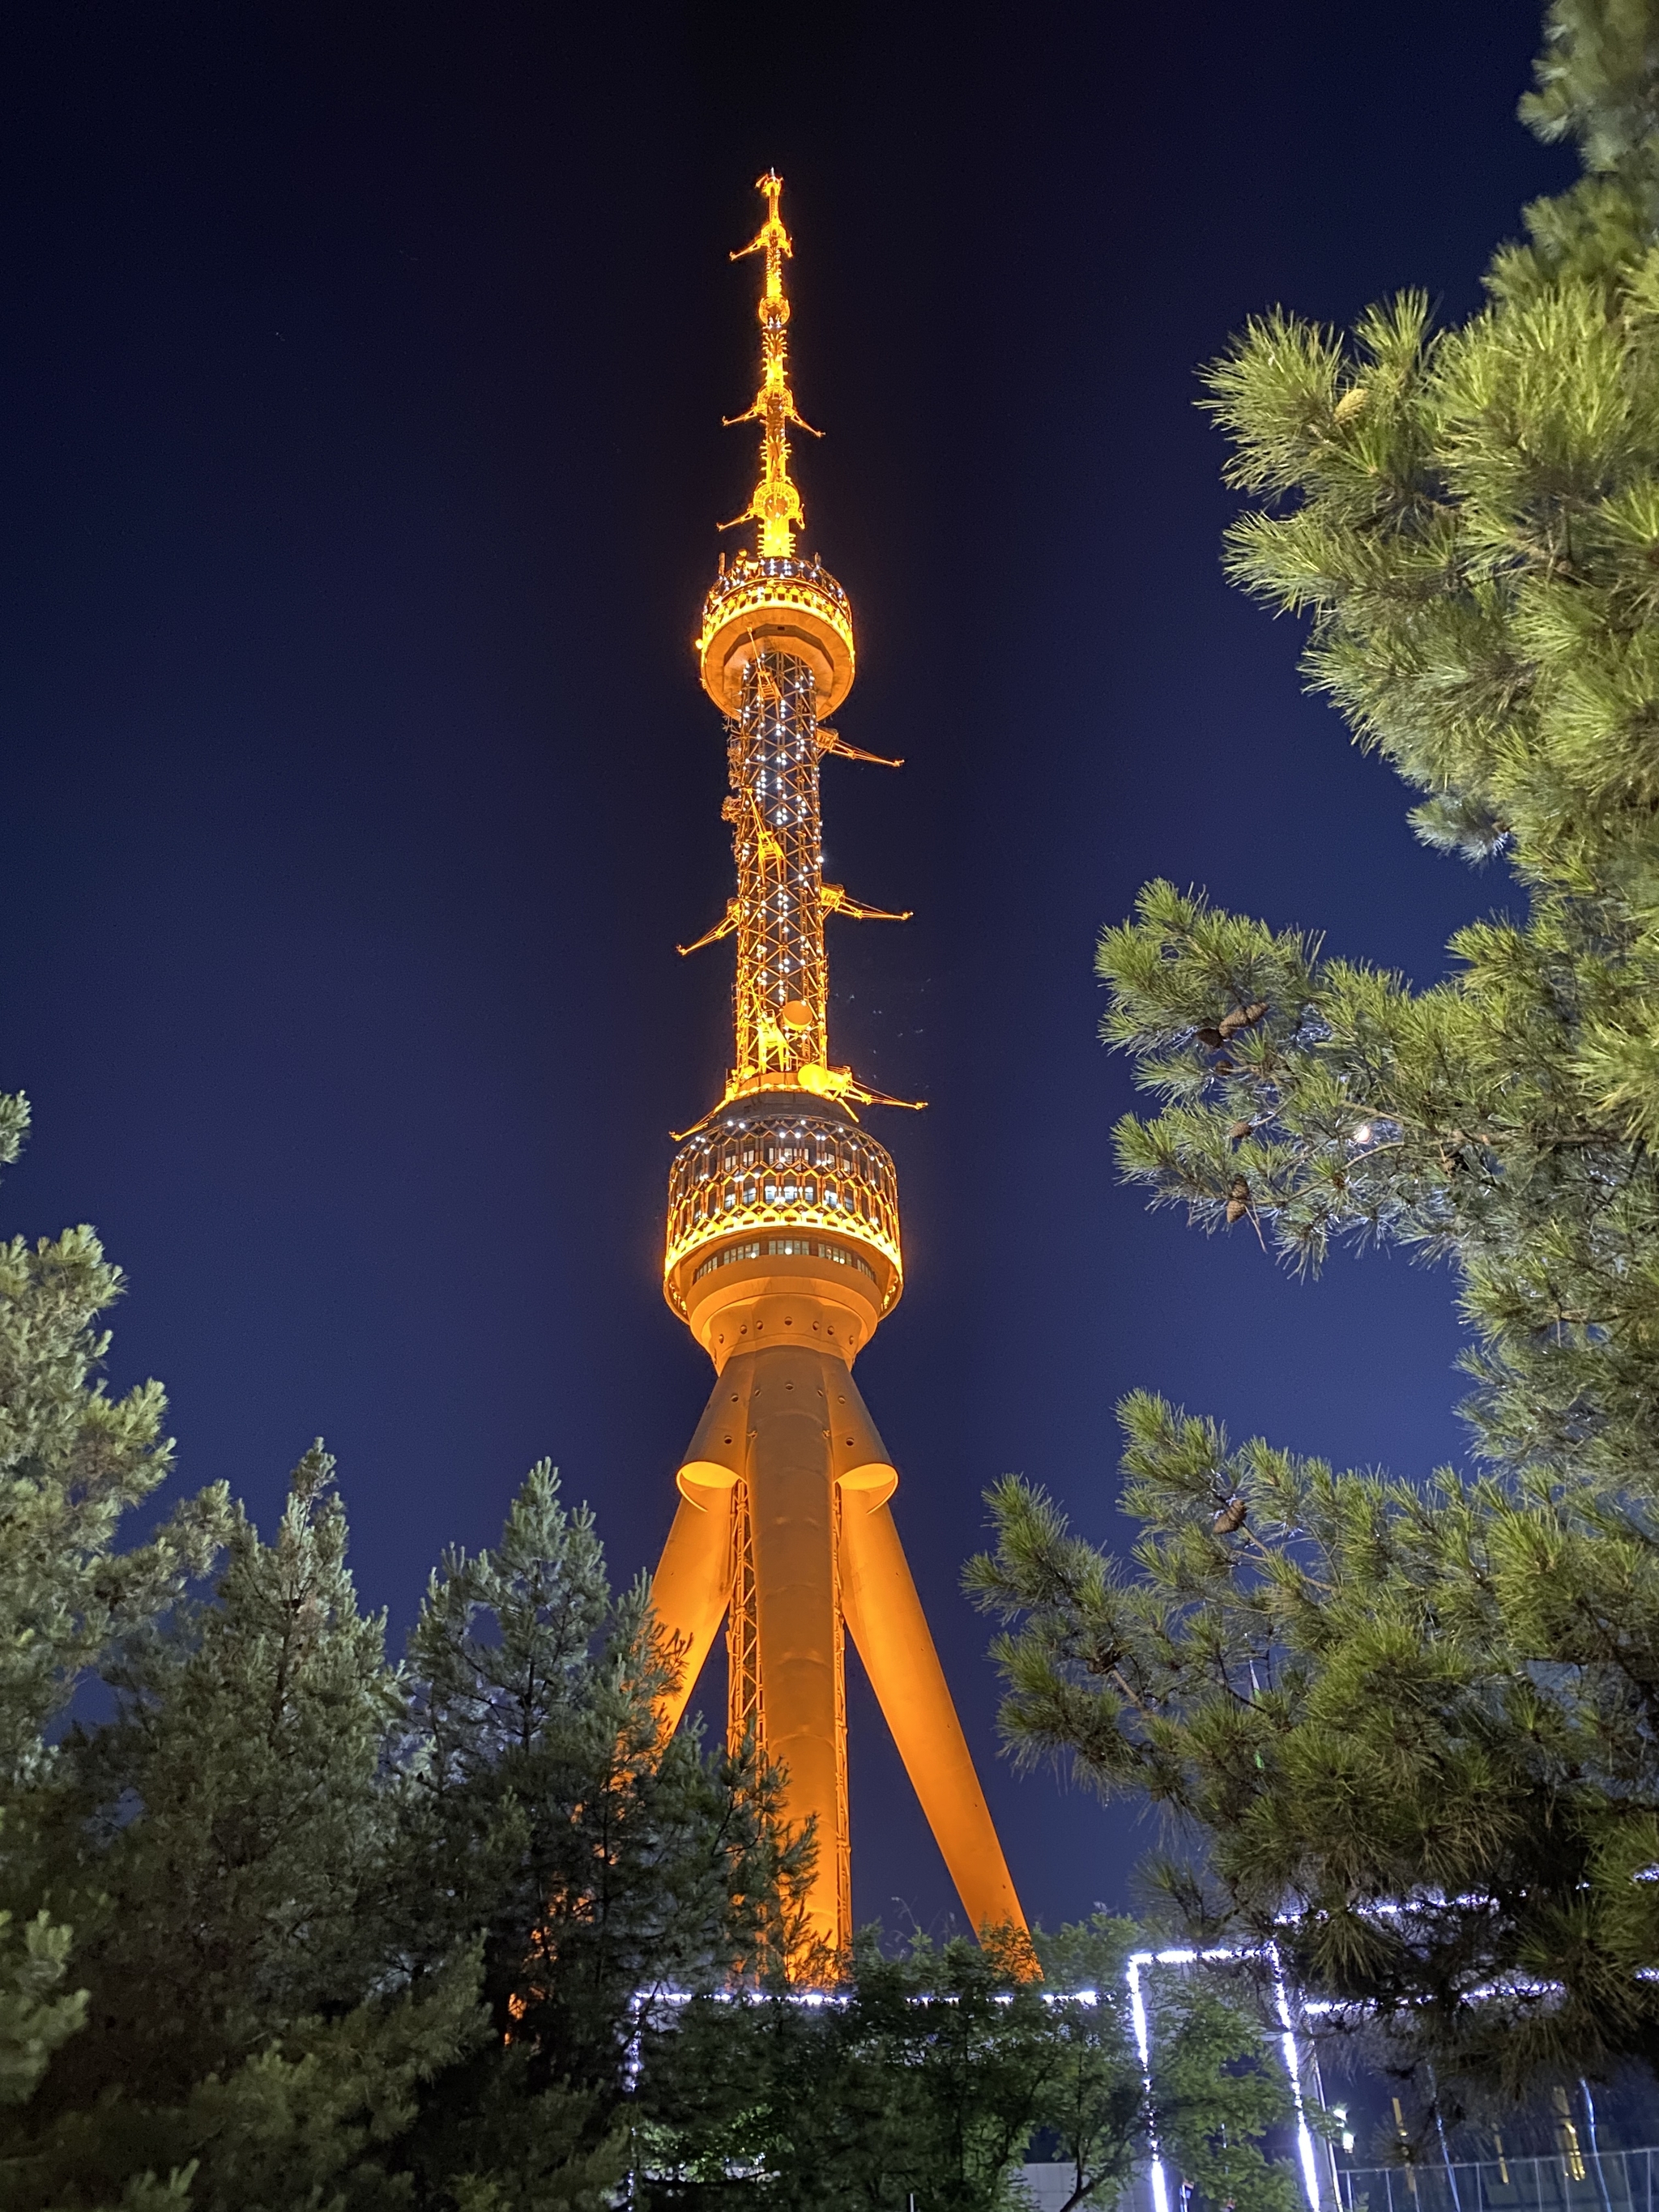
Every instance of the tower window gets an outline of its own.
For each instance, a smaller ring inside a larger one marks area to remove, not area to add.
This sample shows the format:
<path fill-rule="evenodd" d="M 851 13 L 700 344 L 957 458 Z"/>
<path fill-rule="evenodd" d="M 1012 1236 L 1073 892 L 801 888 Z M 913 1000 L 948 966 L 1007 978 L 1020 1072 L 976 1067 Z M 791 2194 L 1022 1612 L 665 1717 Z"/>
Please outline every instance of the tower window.
<path fill-rule="evenodd" d="M 694 1271 L 693 1282 L 726 1265 L 767 1256 L 799 1256 L 817 1258 L 860 1271 L 872 1281 L 877 1280 L 875 1270 L 863 1256 L 843 1247 L 817 1239 L 796 1237 L 774 1237 L 765 1240 L 753 1239 L 731 1243 L 704 1259 Z"/>

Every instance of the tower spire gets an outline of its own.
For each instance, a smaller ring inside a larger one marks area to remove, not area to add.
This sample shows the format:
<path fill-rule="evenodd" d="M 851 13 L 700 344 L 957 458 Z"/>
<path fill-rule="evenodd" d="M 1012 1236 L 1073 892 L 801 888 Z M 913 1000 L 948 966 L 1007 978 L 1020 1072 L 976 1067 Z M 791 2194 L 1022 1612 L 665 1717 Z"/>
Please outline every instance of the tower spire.
<path fill-rule="evenodd" d="M 761 472 L 749 507 L 724 528 L 736 527 L 751 520 L 759 524 L 756 552 L 760 558 L 787 558 L 793 553 L 796 531 L 804 525 L 804 514 L 799 493 L 790 477 L 787 428 L 792 422 L 813 435 L 821 435 L 799 414 L 788 381 L 787 329 L 791 308 L 783 284 L 783 260 L 793 254 L 792 242 L 778 210 L 783 179 L 770 169 L 756 182 L 767 201 L 767 216 L 752 240 L 729 256 L 734 261 L 758 252 L 764 254 L 764 280 L 757 310 L 761 332 L 761 380 L 752 406 L 738 417 L 727 418 L 726 427 L 753 421 L 763 424 Z"/>
<path fill-rule="evenodd" d="M 860 758 L 823 719 L 845 698 L 855 672 L 852 612 L 845 592 L 818 561 L 793 552 L 803 504 L 788 472 L 787 424 L 805 424 L 789 388 L 782 262 L 793 250 L 778 209 L 783 180 L 770 170 L 757 181 L 768 208 L 754 239 L 730 259 L 763 252 L 761 382 L 751 408 L 733 421 L 763 424 L 762 471 L 749 507 L 726 527 L 758 521 L 758 548 L 726 562 L 708 598 L 696 647 L 705 688 L 727 716 L 731 793 L 724 811 L 732 825 L 738 886 L 723 916 L 683 953 L 736 933 L 735 1052 L 723 1100 L 778 1087 L 845 1103 L 915 1105 L 872 1090 L 828 1060 L 825 915 L 861 919 L 908 919 L 863 903 L 823 878 L 818 772 L 821 755 L 836 750 Z"/>

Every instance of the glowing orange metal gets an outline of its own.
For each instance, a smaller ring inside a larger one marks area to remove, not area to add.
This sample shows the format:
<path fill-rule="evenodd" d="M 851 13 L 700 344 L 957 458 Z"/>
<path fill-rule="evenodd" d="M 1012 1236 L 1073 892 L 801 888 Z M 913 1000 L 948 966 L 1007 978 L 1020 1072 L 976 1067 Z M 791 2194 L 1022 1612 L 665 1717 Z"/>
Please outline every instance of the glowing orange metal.
<path fill-rule="evenodd" d="M 764 282 L 757 311 L 762 334 L 762 380 L 751 408 L 726 424 L 758 421 L 763 427 L 761 477 L 749 507 L 724 528 L 735 527 L 751 519 L 759 524 L 757 550 L 762 558 L 787 557 L 793 552 L 795 532 L 805 520 L 799 495 L 789 476 L 787 426 L 793 423 L 817 436 L 798 412 L 788 380 L 787 331 L 790 311 L 782 281 L 782 260 L 793 254 L 793 246 L 777 210 L 783 180 L 770 171 L 756 184 L 767 199 L 767 217 L 752 241 L 730 256 L 733 261 L 757 252 L 764 253 Z"/>
<path fill-rule="evenodd" d="M 852 1362 L 902 1290 L 897 1190 L 891 1158 L 853 1115 L 852 1103 L 890 1103 L 828 1060 L 824 915 L 902 920 L 823 881 L 818 770 L 825 752 L 869 760 L 824 723 L 854 681 L 854 623 L 845 592 L 818 562 L 793 556 L 802 503 L 788 473 L 787 424 L 800 422 L 788 385 L 782 261 L 793 250 L 777 207 L 782 182 L 771 172 L 758 180 L 767 218 L 744 253 L 764 252 L 761 389 L 744 417 L 763 424 L 761 479 L 744 517 L 758 523 L 757 550 L 720 567 L 695 644 L 704 687 L 728 717 L 729 799 L 738 887 L 720 920 L 685 951 L 736 935 L 735 1059 L 720 1103 L 682 1140 L 671 1172 L 664 1290 L 715 1364 L 716 1386 L 677 1476 L 681 1499 L 653 1587 L 658 1620 L 684 1643 L 684 1669 L 666 1716 L 678 1721 L 723 1619 L 727 1621 L 728 1729 L 734 1745 L 751 1734 L 787 1771 L 787 1816 L 815 1824 L 819 1854 L 808 1912 L 816 1938 L 841 1953 L 852 1939 L 843 1643 L 848 1629 L 974 1928 L 1025 1924 L 888 1507 L 899 1478 L 852 1377 Z"/>

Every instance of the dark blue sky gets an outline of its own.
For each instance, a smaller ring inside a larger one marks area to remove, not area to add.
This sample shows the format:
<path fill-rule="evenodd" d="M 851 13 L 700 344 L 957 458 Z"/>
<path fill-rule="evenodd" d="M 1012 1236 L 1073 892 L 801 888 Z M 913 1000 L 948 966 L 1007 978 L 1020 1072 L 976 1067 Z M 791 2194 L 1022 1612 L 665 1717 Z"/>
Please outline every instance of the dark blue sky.
<path fill-rule="evenodd" d="M 858 1372 L 904 1475 L 896 1510 L 1029 1909 L 1051 1921 L 1124 1899 L 1144 1829 L 996 1761 L 985 1626 L 956 1592 L 992 1478 L 1020 1468 L 1111 1533 L 1117 1396 L 1144 1384 L 1296 1448 L 1418 1473 L 1459 1449 L 1450 1281 L 1393 1256 L 1339 1262 L 1314 1286 L 1285 1278 L 1245 1235 L 1206 1242 L 1113 1184 L 1107 1134 L 1130 1093 L 1097 1042 L 1093 936 L 1157 872 L 1430 981 L 1449 931 L 1507 894 L 1412 842 L 1400 787 L 1297 684 L 1297 638 L 1225 588 L 1217 545 L 1231 507 L 1192 374 L 1249 312 L 1279 301 L 1334 319 L 1409 282 L 1461 315 L 1522 201 L 1570 173 L 1512 120 L 1538 31 L 1528 0 L 1020 7 L 765 11 L 526 5 L 34 5 L 0 27 L 0 1080 L 31 1095 L 37 1134 L 0 1200 L 8 1234 L 92 1220 L 130 1273 L 111 1376 L 167 1382 L 185 1486 L 225 1476 L 268 1524 L 293 1460 L 319 1431 L 340 1457 L 361 1587 L 403 1630 L 443 1544 L 489 1541 L 527 1464 L 546 1453 L 594 1506 L 619 1578 L 654 1559 L 709 1370 L 660 1299 L 657 1264 L 669 1136 L 710 1103 L 726 1056 L 729 948 L 677 959 L 727 895 L 722 734 L 688 649 L 720 520 L 745 498 L 753 435 L 718 428 L 753 387 L 752 269 L 724 259 L 755 228 L 754 175 L 775 162 L 796 240 L 794 343 L 808 533 L 854 598 L 861 672 L 839 725 L 850 741 L 908 757 L 901 777 L 832 763 L 824 778 L 830 870 L 861 898 L 918 910 L 904 930 L 832 924 L 835 1055 L 930 1111 L 874 1118 L 901 1166 L 909 1287 Z M 853 1692 L 855 1906 L 939 1923 L 950 1890 L 862 1682 Z"/>

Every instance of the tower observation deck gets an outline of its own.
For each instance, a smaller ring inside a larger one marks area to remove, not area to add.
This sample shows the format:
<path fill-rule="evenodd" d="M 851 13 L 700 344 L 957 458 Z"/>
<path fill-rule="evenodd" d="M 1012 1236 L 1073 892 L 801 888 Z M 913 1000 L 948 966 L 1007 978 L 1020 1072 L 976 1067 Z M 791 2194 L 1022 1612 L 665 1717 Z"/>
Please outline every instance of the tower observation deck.
<path fill-rule="evenodd" d="M 727 1624 L 728 1733 L 735 1744 L 750 1732 L 787 1772 L 786 1818 L 816 1825 L 818 1860 L 807 1910 L 815 1937 L 839 1953 L 852 1939 L 843 1638 L 850 1632 L 972 1925 L 1024 1929 L 1023 1917 L 889 1509 L 899 1478 L 853 1379 L 853 1364 L 903 1286 L 896 1178 L 890 1156 L 856 1119 L 859 1104 L 896 1105 L 829 1060 L 825 917 L 907 920 L 859 902 L 823 878 L 819 785 L 825 755 L 868 760 L 828 722 L 853 686 L 854 629 L 848 594 L 817 560 L 795 552 L 804 509 L 789 470 L 791 426 L 805 430 L 789 386 L 784 264 L 793 249 L 779 211 L 781 179 L 759 179 L 767 213 L 756 238 L 732 258 L 763 256 L 760 387 L 741 421 L 762 427 L 761 470 L 750 505 L 727 528 L 757 524 L 756 547 L 721 563 L 694 642 L 703 687 L 726 718 L 736 892 L 714 925 L 684 951 L 735 937 L 734 1057 L 721 1099 L 681 1142 L 670 1173 L 665 1294 L 713 1359 L 718 1379 L 677 1478 L 680 1500 L 653 1587 L 659 1621 L 688 1647 L 669 1718 L 678 1719 L 722 1620 Z"/>

